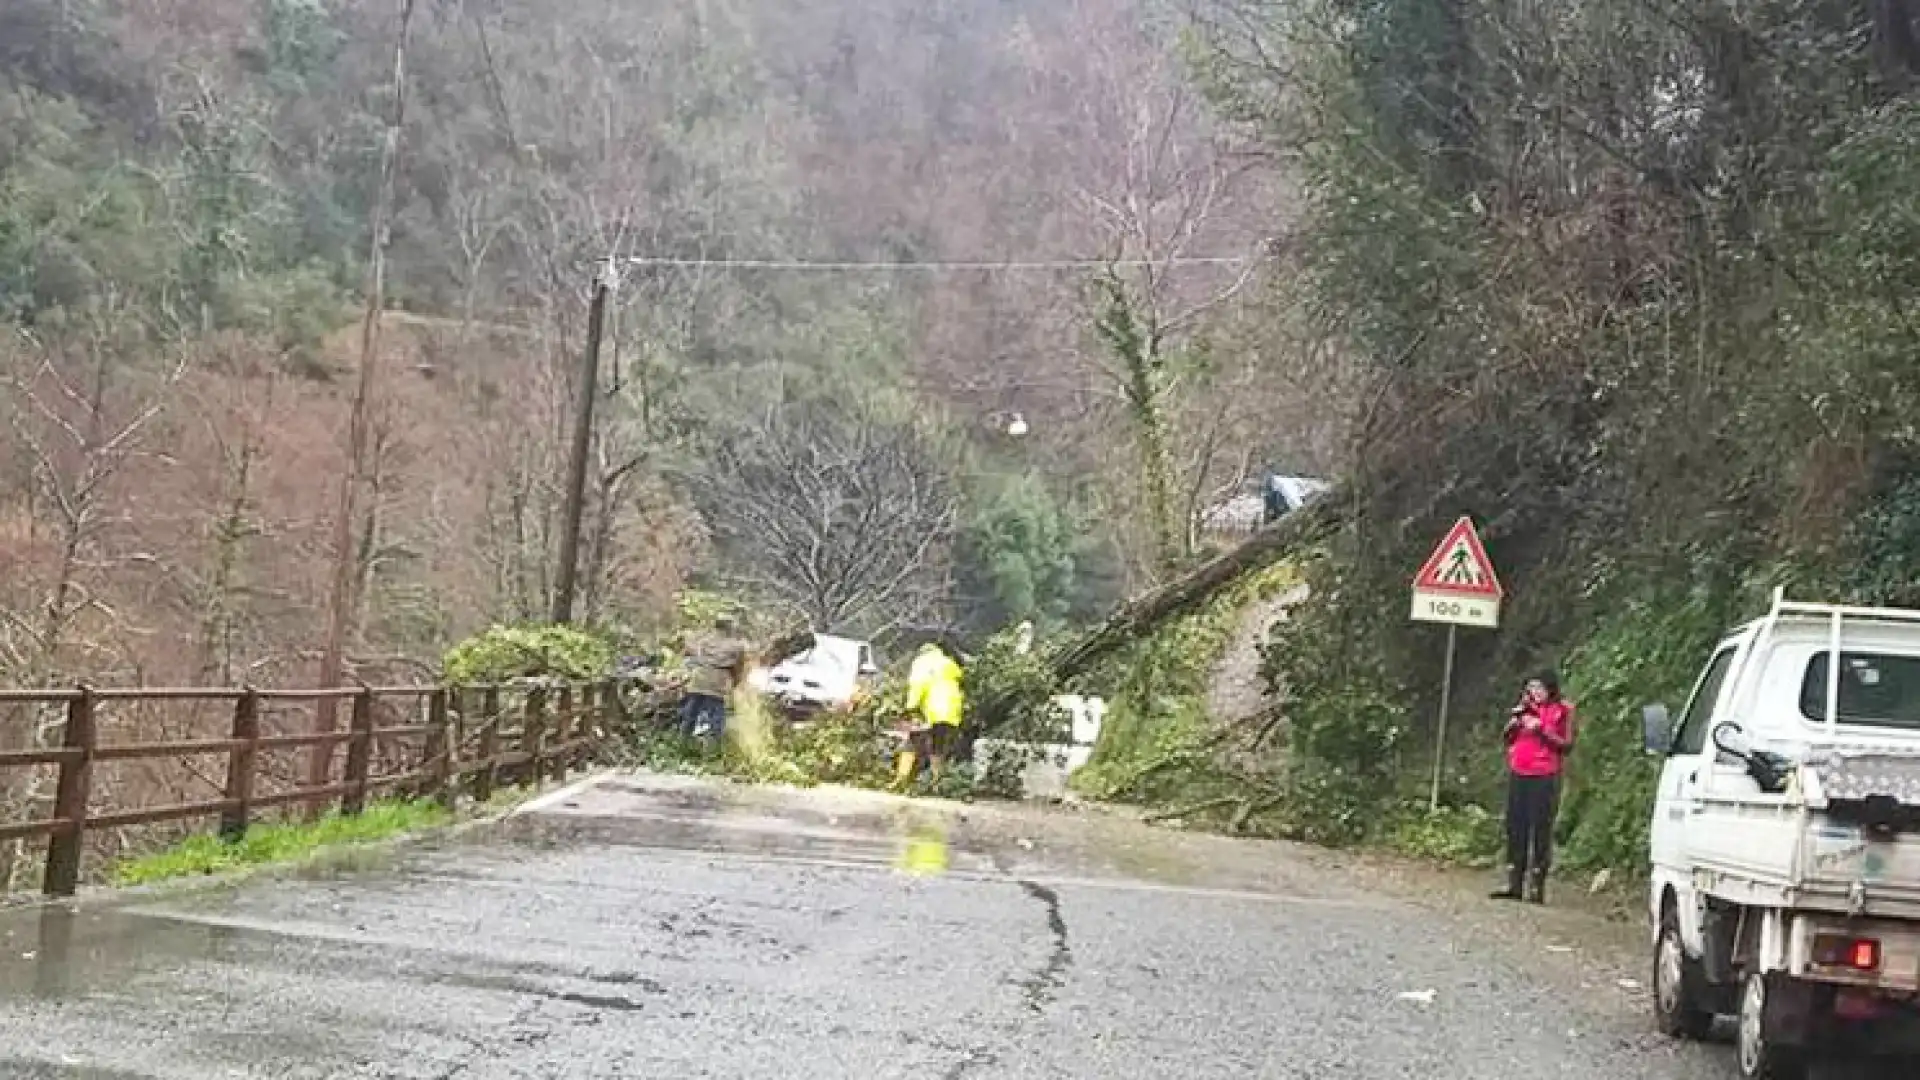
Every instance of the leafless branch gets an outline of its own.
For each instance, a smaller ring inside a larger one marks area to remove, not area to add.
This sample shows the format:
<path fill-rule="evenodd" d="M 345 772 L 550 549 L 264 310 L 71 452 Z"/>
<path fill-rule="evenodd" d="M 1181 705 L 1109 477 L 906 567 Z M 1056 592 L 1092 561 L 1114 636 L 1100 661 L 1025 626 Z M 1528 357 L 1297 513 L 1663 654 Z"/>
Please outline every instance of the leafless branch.
<path fill-rule="evenodd" d="M 902 620 L 922 620 L 939 603 L 939 581 L 957 516 L 957 497 L 921 435 L 910 427 L 888 423 L 867 410 L 820 404 L 794 404 L 780 407 L 718 447 L 708 467 L 691 477 L 704 511 L 730 561 L 735 580 L 803 616 L 819 629 L 871 631 Z"/>

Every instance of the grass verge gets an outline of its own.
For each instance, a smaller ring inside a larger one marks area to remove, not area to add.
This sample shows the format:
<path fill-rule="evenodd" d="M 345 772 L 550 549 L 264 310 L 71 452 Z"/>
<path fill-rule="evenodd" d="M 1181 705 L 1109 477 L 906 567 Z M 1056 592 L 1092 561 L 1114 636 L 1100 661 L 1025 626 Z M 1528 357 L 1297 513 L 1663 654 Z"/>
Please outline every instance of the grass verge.
<path fill-rule="evenodd" d="M 123 860 L 110 870 L 111 881 L 118 886 L 137 886 L 178 878 L 223 873 L 246 868 L 299 862 L 326 848 L 372 843 L 452 822 L 453 814 L 432 800 L 375 802 L 355 817 L 332 812 L 317 821 L 253 826 L 235 843 L 212 834 L 196 835 L 160 851 Z"/>

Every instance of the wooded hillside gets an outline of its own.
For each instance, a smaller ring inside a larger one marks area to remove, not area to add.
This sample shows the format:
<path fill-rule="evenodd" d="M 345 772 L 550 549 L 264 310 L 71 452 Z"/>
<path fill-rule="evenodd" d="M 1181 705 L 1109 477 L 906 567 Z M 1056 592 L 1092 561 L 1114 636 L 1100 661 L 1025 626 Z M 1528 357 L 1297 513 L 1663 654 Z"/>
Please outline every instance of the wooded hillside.
<path fill-rule="evenodd" d="M 1266 379 L 1238 293 L 1266 263 L 1183 264 L 1178 255 L 1253 255 L 1287 203 L 1274 174 L 1245 168 L 1178 66 L 1177 23 L 1146 8 L 1094 3 L 708 0 L 664 7 L 608 0 L 11 0 L 0 13 L 0 577 L 0 682 L 310 681 L 323 625 L 364 277 L 403 10 L 409 10 L 377 393 L 354 536 L 353 669 L 365 676 L 434 664 L 446 643 L 488 623 L 543 617 L 552 588 L 571 395 L 594 270 L 608 255 L 626 256 L 603 368 L 578 609 L 591 621 L 643 629 L 667 619 L 687 586 L 724 591 L 836 630 L 991 626 L 1093 613 L 1192 555 L 1191 511 L 1274 458 L 1323 466 L 1338 421 L 1314 422 L 1286 386 Z M 1094 330 L 1097 316 L 1133 308 L 1166 324 L 1133 371 Z M 1043 262 L 1092 259 L 1082 268 L 796 271 L 785 263 Z M 1157 520 L 1134 513 L 1142 475 L 1156 476 Z M 1153 469 L 1143 472 L 1134 416 L 1150 416 Z M 851 547 L 824 555 L 810 531 Z M 774 496 L 812 490 L 808 506 Z M 1033 434 L 1007 437 L 1014 414 Z"/>
<path fill-rule="evenodd" d="M 1913 424 L 1920 269 L 1920 22 L 1912 0 L 1194 0 L 1178 5 L 1057 0 L 707 0 L 666 7 L 601 0 L 13 0 L 0 11 L 0 357 L 6 442 L 0 473 L 0 681 L 304 678 L 319 636 L 360 298 L 403 8 L 411 11 L 388 265 L 383 372 L 353 539 L 355 670 L 432 663 L 446 642 L 490 621 L 538 618 L 551 594 L 570 394 L 595 267 L 623 255 L 595 435 L 580 611 L 602 625 L 657 625 L 694 584 L 819 625 L 875 633 L 1082 621 L 1189 569 L 1207 554 L 1194 512 L 1270 466 L 1338 478 L 1340 526 L 1296 556 L 1314 591 L 1270 650 L 1288 745 L 1234 763 L 1288 798 L 1262 801 L 1290 829 L 1339 840 L 1390 826 L 1429 753 L 1439 638 L 1404 622 L 1406 576 L 1456 515 L 1478 518 L 1513 597 L 1500 633 L 1466 635 L 1457 705 L 1483 724 L 1531 667 L 1561 665 L 1588 729 L 1567 819 L 1575 862 L 1631 862 L 1644 809 L 1632 714 L 1643 699 L 1681 699 L 1706 639 L 1780 581 L 1807 595 L 1913 603 L 1920 535 Z M 1447 799 L 1463 806 L 1487 794 L 1495 761 L 1471 723 L 1445 768 Z M 1159 701 L 1143 690 L 1131 728 L 1150 732 Z"/>
<path fill-rule="evenodd" d="M 1499 634 L 1463 634 L 1464 706 L 1473 723 L 1448 762 L 1448 800 L 1463 804 L 1486 794 L 1498 768 L 1489 730 L 1531 668 L 1561 665 L 1587 729 L 1566 823 L 1574 862 L 1637 862 L 1649 780 L 1639 755 L 1637 709 L 1645 701 L 1681 702 L 1717 630 L 1757 611 L 1773 583 L 1810 597 L 1912 604 L 1920 536 L 1912 413 L 1920 382 L 1913 306 L 1920 284 L 1920 121 L 1913 94 L 1920 67 L 1920 10 L 1904 0 L 1493 2 L 1489 0 L 1222 0 L 1204 5 L 1198 68 L 1216 103 L 1301 172 L 1307 269 L 1295 283 L 1366 368 L 1343 472 L 1363 510 L 1313 561 L 1314 600 L 1284 629 L 1271 660 L 1289 687 L 1294 789 L 1307 831 L 1340 838 L 1380 829 L 1426 771 L 1440 674 L 1440 633 L 1405 623 L 1407 578 L 1455 516 L 1475 515 L 1512 596 Z"/>

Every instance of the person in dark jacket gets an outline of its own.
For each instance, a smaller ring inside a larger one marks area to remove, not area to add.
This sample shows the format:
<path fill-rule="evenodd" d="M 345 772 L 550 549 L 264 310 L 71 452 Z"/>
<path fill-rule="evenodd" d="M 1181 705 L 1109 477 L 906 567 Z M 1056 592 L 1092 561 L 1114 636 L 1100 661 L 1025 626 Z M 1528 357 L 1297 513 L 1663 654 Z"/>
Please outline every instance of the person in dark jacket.
<path fill-rule="evenodd" d="M 1503 733 L 1509 777 L 1506 816 L 1508 875 L 1505 887 L 1492 895 L 1497 899 L 1544 903 L 1545 880 L 1551 865 L 1553 834 L 1564 764 L 1575 743 L 1574 706 L 1562 696 L 1557 677 L 1548 671 L 1529 680 L 1519 703 L 1513 707 Z"/>
<path fill-rule="evenodd" d="M 681 730 L 686 737 L 718 740 L 724 732 L 731 698 L 745 676 L 749 658 L 747 644 L 736 636 L 736 623 L 732 617 L 724 615 L 717 619 L 712 632 L 698 636 L 688 650 L 691 670 L 680 704 Z"/>

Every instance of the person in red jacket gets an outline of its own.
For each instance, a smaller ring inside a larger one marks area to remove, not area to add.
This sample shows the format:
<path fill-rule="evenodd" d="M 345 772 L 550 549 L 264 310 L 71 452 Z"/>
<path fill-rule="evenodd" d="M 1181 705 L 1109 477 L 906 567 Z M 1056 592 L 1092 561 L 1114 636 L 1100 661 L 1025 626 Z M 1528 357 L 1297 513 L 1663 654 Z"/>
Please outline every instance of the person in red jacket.
<path fill-rule="evenodd" d="M 1505 887 L 1492 895 L 1497 899 L 1544 903 L 1545 880 L 1551 863 L 1554 823 L 1557 812 L 1561 775 L 1575 739 L 1573 705 L 1562 696 L 1556 675 L 1544 673 L 1529 680 L 1519 703 L 1512 710 L 1504 731 L 1509 780 L 1506 814 L 1508 877 Z"/>

